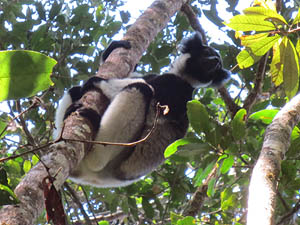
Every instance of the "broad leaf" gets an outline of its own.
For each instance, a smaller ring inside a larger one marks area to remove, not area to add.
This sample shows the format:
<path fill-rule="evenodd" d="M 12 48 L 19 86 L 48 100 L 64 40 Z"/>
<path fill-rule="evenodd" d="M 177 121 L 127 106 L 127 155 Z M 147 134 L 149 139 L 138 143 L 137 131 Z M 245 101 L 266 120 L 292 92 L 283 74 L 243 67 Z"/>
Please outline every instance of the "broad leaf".
<path fill-rule="evenodd" d="M 245 50 L 241 51 L 237 57 L 237 61 L 239 65 L 240 68 L 245 68 L 250 66 L 254 64 L 259 58 L 258 56 L 263 56 L 269 49 L 273 47 L 273 46 L 280 38 L 280 36 L 276 34 L 276 35 L 269 37 L 261 37 L 259 41 L 253 42 L 249 45 L 248 46 Z"/>
<path fill-rule="evenodd" d="M 295 48 L 292 42 L 285 36 L 283 39 L 282 44 L 286 45 L 285 46 L 284 56 L 282 62 L 283 60 L 283 76 L 284 86 L 286 94 L 290 99 L 295 95 L 298 90 L 299 82 L 299 59 Z"/>
<path fill-rule="evenodd" d="M 300 39 L 297 39 L 296 48 L 296 50 L 299 57 L 300 55 Z"/>
<path fill-rule="evenodd" d="M 240 37 L 241 41 L 241 45 L 246 46 L 244 47 L 248 47 L 258 42 L 267 37 L 268 37 L 269 33 L 265 32 L 267 33 L 262 33 L 251 35 L 243 35 Z"/>
<path fill-rule="evenodd" d="M 225 211 L 229 209 L 230 207 L 234 207 L 236 204 L 237 199 L 235 195 L 230 188 L 226 188 L 225 190 L 221 192 L 221 209 Z"/>
<path fill-rule="evenodd" d="M 281 60 L 281 46 L 280 44 L 282 40 L 281 39 L 273 45 L 273 56 L 272 61 L 270 65 L 270 71 L 273 83 L 277 86 L 279 86 L 283 81 L 283 64 Z"/>
<path fill-rule="evenodd" d="M 220 169 L 220 172 L 223 174 L 227 173 L 232 166 L 233 166 L 234 162 L 234 157 L 233 155 L 229 155 L 228 157 L 224 159 L 222 165 Z"/>
<path fill-rule="evenodd" d="M 164 153 L 164 157 L 167 158 L 171 156 L 172 155 L 177 152 L 179 146 L 188 145 L 186 144 L 195 143 L 200 143 L 199 140 L 200 139 L 192 138 L 182 138 L 184 139 L 180 139 L 174 142 L 167 147 Z"/>
<path fill-rule="evenodd" d="M 276 28 L 271 22 L 267 21 L 265 21 L 263 16 L 245 15 L 238 15 L 231 18 L 229 23 L 224 23 L 228 26 L 233 29 L 237 31 L 269 31 L 276 30 Z"/>
<path fill-rule="evenodd" d="M 252 51 L 252 53 L 258 56 L 263 56 L 269 49 L 273 47 L 273 46 L 280 38 L 280 36 L 276 34 L 274 36 L 268 37 L 267 37 L 260 39 L 260 41 L 255 42 L 251 45 L 249 47 Z"/>
<path fill-rule="evenodd" d="M 205 108 L 205 106 L 198 101 L 196 100 L 191 100 L 193 101 L 189 101 L 187 105 L 187 112 L 189 120 L 193 129 L 199 134 L 202 132 L 207 133 L 205 134 L 209 133 L 210 129 L 210 121 L 208 113 Z"/>
<path fill-rule="evenodd" d="M 282 16 L 275 11 L 273 10 L 262 7 L 249 7 L 242 11 L 247 15 L 257 15 L 264 16 L 265 18 L 265 20 L 272 20 L 273 22 L 277 22 L 283 24 L 287 24 L 287 23 L 283 16 Z"/>
<path fill-rule="evenodd" d="M 208 186 L 207 193 L 208 197 L 213 197 L 215 193 L 215 188 L 216 178 L 214 177 L 209 181 Z"/>
<path fill-rule="evenodd" d="M 293 25 L 299 23 L 300 21 L 300 9 L 299 7 L 298 12 L 294 20 L 293 21 L 292 25 L 293 23 Z"/>
<path fill-rule="evenodd" d="M 271 123 L 273 119 L 278 112 L 280 110 L 270 109 L 265 109 L 267 110 L 262 110 L 254 113 L 249 116 L 249 119 L 257 120 L 261 120 L 263 123 L 267 124 L 267 125 Z"/>
<path fill-rule="evenodd" d="M 0 101 L 4 100 L 15 99 L 32 96 L 39 92 L 49 88 L 49 86 L 53 84 L 50 78 L 51 73 L 56 61 L 47 56 L 36 52 L 30 51 L 25 51 L 17 50 L 15 51 L 4 51 L 0 52 L 0 87 L 1 85 L 0 94 Z"/>
<path fill-rule="evenodd" d="M 212 170 L 215 164 L 215 162 L 211 162 L 205 169 L 204 172 L 202 168 L 198 168 L 200 169 L 198 170 L 196 175 L 194 179 L 195 179 L 195 186 L 197 187 L 201 185 L 203 181 L 208 175 Z"/>
<path fill-rule="evenodd" d="M 245 136 L 246 132 L 246 127 L 245 120 L 247 113 L 245 109 L 240 109 L 236 114 L 232 122 L 232 126 L 233 130 L 232 134 L 235 140 L 240 140 Z"/>
<path fill-rule="evenodd" d="M 239 53 L 236 58 L 238 64 L 241 69 L 243 69 L 251 66 L 258 61 L 261 57 L 262 56 L 257 56 L 251 52 L 252 51 L 248 48 L 246 48 Z"/>
<path fill-rule="evenodd" d="M 25 160 L 23 164 L 23 170 L 26 174 L 31 168 L 31 162 L 29 160 Z"/>

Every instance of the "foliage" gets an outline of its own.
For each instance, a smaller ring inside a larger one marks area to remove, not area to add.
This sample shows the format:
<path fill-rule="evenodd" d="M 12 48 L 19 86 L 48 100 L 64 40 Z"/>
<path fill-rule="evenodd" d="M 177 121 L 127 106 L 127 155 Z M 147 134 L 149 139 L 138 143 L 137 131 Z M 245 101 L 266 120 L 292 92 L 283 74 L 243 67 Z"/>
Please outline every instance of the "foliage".
<path fill-rule="evenodd" d="M 246 8 L 243 15 L 238 15 L 236 8 L 239 1 L 227 1 L 227 12 L 234 16 L 227 25 L 237 31 L 236 36 L 240 38 L 241 44 L 236 40 L 231 30 L 225 28 L 216 1 L 192 1 L 193 8 L 200 18 L 207 17 L 219 28 L 223 27 L 223 36 L 227 35 L 232 39 L 232 43 L 214 44 L 222 56 L 225 68 L 232 68 L 236 65 L 235 56 L 239 67 L 227 86 L 236 104 L 242 107 L 248 95 L 255 90 L 255 77 L 259 70 L 258 66 L 260 58 L 272 48 L 271 58 L 266 66 L 268 75 L 262 79 L 263 87 L 258 100 L 249 111 L 241 109 L 231 118 L 225 102 L 214 89 L 202 88 L 195 93 L 195 100 L 188 103 L 188 114 L 191 125 L 188 133 L 185 138 L 177 141 L 168 147 L 165 153 L 167 160 L 162 166 L 142 180 L 127 187 L 112 189 L 102 189 L 68 183 L 77 192 L 77 197 L 72 195 L 65 187 L 63 191 L 64 207 L 70 221 L 80 221 L 83 217 L 75 198 L 80 201 L 91 220 L 98 215 L 122 212 L 125 217 L 124 224 L 148 224 L 245 224 L 247 190 L 252 167 L 255 163 L 262 145 L 265 129 L 282 105 L 286 104 L 286 95 L 290 98 L 298 91 L 300 43 L 297 39 L 297 25 L 300 21 L 300 15 L 294 2 L 284 5 L 279 15 L 270 1 L 255 1 L 259 6 Z M 17 90 L 28 85 L 25 81 L 11 85 L 2 99 L 16 99 L 6 101 L 0 105 L 0 157 L 5 157 L 26 152 L 31 149 L 49 142 L 52 133 L 54 113 L 57 103 L 64 90 L 94 74 L 97 70 L 100 53 L 116 35 L 125 32 L 135 19 L 129 12 L 122 10 L 123 1 L 119 0 L 106 1 L 94 0 L 71 0 L 66 3 L 61 0 L 26 0 L 22 1 L 8 0 L 0 0 L 0 34 L 0 50 L 25 50 L 33 58 L 32 50 L 48 56 L 57 61 L 50 78 L 54 84 L 52 87 L 47 75 L 47 87 L 30 87 L 28 92 L 17 93 Z M 184 14 L 178 13 L 151 44 L 143 56 L 137 69 L 140 72 L 159 72 L 170 63 L 176 53 L 176 47 L 181 40 L 192 29 Z M 299 199 L 299 155 L 298 150 L 300 145 L 299 128 L 294 129 L 290 149 L 282 166 L 282 173 L 279 186 L 279 204 L 276 210 L 278 219 L 294 210 L 296 199 Z M 0 205 L 16 203 L 12 191 L 24 176 L 38 161 L 38 155 L 29 154 L 1 163 L 0 178 Z M 25 70 L 27 62 L 23 65 L 19 60 L 8 61 L 10 57 L 4 56 L 15 70 L 10 76 L 30 75 L 30 80 L 41 80 L 37 77 L 45 73 L 50 74 L 54 61 L 45 58 L 36 70 Z M 195 217 L 182 215 L 191 197 L 207 181 L 206 197 L 200 210 Z M 40 98 L 39 105 L 31 106 L 36 96 Z M 43 214 L 36 223 L 46 224 Z M 104 215 L 97 223 L 108 224 Z M 6 71 L 1 67 L 0 77 Z M 46 69 L 41 65 L 50 63 Z M 14 54 L 14 52 L 5 52 L 1 54 Z M 298 216 L 293 214 L 297 224 Z M 293 12 L 297 16 L 291 20 Z M 0 87 L 4 86 L 0 79 Z M 214 171 L 215 175 L 208 179 Z M 242 46 L 246 47 L 240 52 Z"/>
<path fill-rule="evenodd" d="M 4 51 L 0 52 L 0 61 L 1 65 L 0 74 L 1 89 L 0 94 L 0 101 L 12 99 L 17 99 L 35 95 L 35 94 L 48 88 L 53 83 L 50 79 L 51 72 L 53 67 L 56 63 L 56 61 L 42 54 L 36 52 L 28 51 L 16 50 L 11 51 Z"/>
<path fill-rule="evenodd" d="M 289 25 L 284 17 L 277 13 L 275 3 L 268 1 L 264 4 L 258 4 L 257 6 L 248 8 L 243 10 L 244 15 L 238 15 L 233 17 L 227 25 L 237 31 L 237 35 L 241 40 L 241 44 L 246 48 L 241 51 L 237 57 L 237 61 L 240 68 L 246 68 L 253 65 L 257 61 L 273 47 L 273 56 L 271 64 L 270 63 L 272 80 L 276 86 L 278 86 L 283 83 L 286 95 L 290 98 L 294 96 L 298 90 L 299 78 L 299 48 L 294 46 L 291 34 L 298 32 L 298 25 L 300 14 L 300 10 L 295 18 Z M 246 33 L 251 31 L 251 35 Z M 297 41 L 297 46 L 300 44 Z M 240 32 L 246 32 L 245 34 Z"/>

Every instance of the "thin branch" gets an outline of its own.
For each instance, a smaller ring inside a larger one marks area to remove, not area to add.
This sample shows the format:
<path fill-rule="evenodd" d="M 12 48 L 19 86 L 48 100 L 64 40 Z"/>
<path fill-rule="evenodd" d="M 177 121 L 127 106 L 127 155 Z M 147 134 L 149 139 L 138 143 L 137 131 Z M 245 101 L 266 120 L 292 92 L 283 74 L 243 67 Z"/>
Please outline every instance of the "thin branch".
<path fill-rule="evenodd" d="M 186 4 L 184 5 L 183 5 L 181 9 L 185 14 L 191 25 L 194 30 L 199 32 L 201 33 L 205 44 L 207 44 L 207 40 L 206 37 L 205 32 L 200 24 L 197 16 L 190 5 Z M 231 113 L 231 114 L 233 117 L 240 108 L 233 100 L 232 98 L 225 87 L 223 86 L 219 88 L 218 91 L 225 103 Z"/>
<path fill-rule="evenodd" d="M 288 223 L 292 218 L 295 214 L 297 214 L 300 209 L 300 201 L 299 199 L 293 208 L 292 208 L 290 212 L 289 212 L 281 218 L 277 224 L 278 225 L 283 225 L 288 224 Z"/>
<path fill-rule="evenodd" d="M 96 220 L 96 216 L 92 206 L 89 201 L 88 195 L 87 194 L 83 186 L 81 185 L 82 192 L 85 198 L 86 204 L 87 202 L 88 207 L 94 218 L 94 220 Z"/>
<path fill-rule="evenodd" d="M 35 152 L 48 147 L 53 144 L 57 143 L 61 141 L 82 142 L 80 143 L 96 144 L 107 145 L 120 146 L 131 147 L 144 142 L 151 136 L 155 129 L 157 125 L 158 119 L 160 113 L 160 109 L 165 109 L 163 110 L 167 112 L 168 106 L 162 106 L 158 103 L 157 102 L 156 109 L 156 113 L 153 125 L 151 129 L 147 135 L 143 138 L 137 141 L 128 143 L 124 143 L 106 142 L 98 141 L 84 140 L 67 138 L 63 138 L 62 135 L 64 130 L 64 126 L 63 126 L 58 138 L 56 140 L 49 142 L 43 146 L 37 147 L 33 149 L 19 154 L 6 157 L 0 159 L 0 163 L 9 160 L 17 158 L 31 153 L 35 153 Z"/>
<path fill-rule="evenodd" d="M 225 103 L 228 108 L 228 109 L 230 112 L 232 117 L 234 117 L 234 116 L 241 107 L 236 104 L 233 100 L 226 88 L 223 86 L 219 88 L 218 87 L 218 91 Z"/>
<path fill-rule="evenodd" d="M 75 139 L 66 139 L 62 138 L 62 140 L 68 141 L 72 141 L 85 143 L 96 144 L 105 145 L 120 146 L 131 147 L 146 141 L 152 134 L 155 129 L 157 125 L 158 118 L 160 113 L 160 108 L 168 108 L 168 106 L 162 106 L 158 103 L 157 102 L 156 109 L 156 113 L 153 125 L 151 129 L 147 135 L 143 138 L 137 141 L 126 143 L 107 142 L 99 141 L 91 141 Z"/>
<path fill-rule="evenodd" d="M 36 143 L 33 137 L 27 127 L 26 123 L 22 114 L 21 109 L 20 100 L 16 101 L 16 108 L 19 114 L 18 116 L 20 120 L 20 123 L 26 136 L 27 136 L 27 139 L 30 145 L 35 146 L 36 146 Z"/>
<path fill-rule="evenodd" d="M 206 35 L 204 30 L 199 22 L 198 18 L 194 11 L 190 5 L 188 1 L 187 3 L 182 6 L 181 10 L 182 10 L 189 21 L 192 28 L 196 31 L 200 32 L 202 36 L 204 45 L 205 44 L 207 44 L 207 40 Z"/>
<path fill-rule="evenodd" d="M 205 199 L 207 196 L 208 183 L 216 176 L 216 173 L 218 168 L 218 164 L 216 163 L 211 171 L 206 178 L 201 186 L 197 188 L 196 192 L 193 194 L 192 198 L 188 204 L 187 208 L 184 210 L 183 215 L 186 216 L 191 216 L 195 217 L 199 212 L 200 211 Z"/>
<path fill-rule="evenodd" d="M 26 113 L 33 108 L 37 107 L 39 104 L 38 98 L 34 98 L 33 103 L 25 110 L 21 112 L 16 116 L 15 116 L 11 119 L 12 121 L 17 119 L 21 116 Z M 7 126 L 0 132 L 0 136 L 2 136 L 7 129 L 8 129 L 9 125 L 5 125 Z"/>
<path fill-rule="evenodd" d="M 82 204 L 81 203 L 81 202 L 76 192 L 71 188 L 67 182 L 65 182 L 64 184 L 64 188 L 65 187 L 75 203 L 77 205 L 81 212 L 85 220 L 85 224 L 89 225 L 93 225 L 92 224 L 89 217 L 86 213 Z"/>
<path fill-rule="evenodd" d="M 269 57 L 269 52 L 267 52 L 260 60 L 259 62 L 257 74 L 256 73 L 255 85 L 254 87 L 245 100 L 243 108 L 245 108 L 247 112 L 250 112 L 252 107 L 255 103 L 258 97 L 262 90 L 263 83 L 266 69 L 268 57 Z"/>

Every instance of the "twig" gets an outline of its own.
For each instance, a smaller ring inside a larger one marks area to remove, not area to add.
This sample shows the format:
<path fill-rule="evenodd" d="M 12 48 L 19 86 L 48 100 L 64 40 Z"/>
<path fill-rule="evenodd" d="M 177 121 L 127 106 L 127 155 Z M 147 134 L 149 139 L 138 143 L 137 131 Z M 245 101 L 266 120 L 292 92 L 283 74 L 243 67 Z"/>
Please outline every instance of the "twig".
<path fill-rule="evenodd" d="M 88 225 L 92 225 L 92 224 L 89 217 L 85 211 L 83 205 L 82 205 L 80 200 L 76 192 L 71 188 L 67 182 L 66 183 L 65 181 L 64 186 L 67 190 L 69 194 L 72 198 L 75 203 L 79 208 L 83 216 L 85 221 L 83 222 Z"/>
<path fill-rule="evenodd" d="M 30 109 L 35 108 L 38 104 L 39 106 L 39 103 L 38 98 L 34 98 L 33 103 L 25 110 L 20 113 L 16 116 L 11 119 L 12 121 L 15 120 L 21 116 L 29 111 Z M 9 126 L 10 125 L 6 125 L 6 127 L 1 131 L 0 136 L 0 137 L 2 136 Z"/>
<path fill-rule="evenodd" d="M 131 147 L 146 141 L 152 134 L 156 127 L 158 119 L 160 112 L 159 108 L 165 108 L 165 110 L 168 110 L 168 106 L 162 106 L 158 103 L 157 102 L 156 109 L 156 113 L 153 125 L 151 129 L 147 135 L 143 138 L 137 141 L 126 143 L 109 142 L 97 141 L 84 140 L 72 139 L 68 139 L 62 138 L 62 140 L 69 141 L 79 142 L 86 143 L 96 144 L 107 145 L 120 146 Z"/>
<path fill-rule="evenodd" d="M 0 163 L 5 161 L 13 159 L 24 156 L 25 155 L 32 153 L 36 153 L 35 152 L 44 148 L 46 148 L 53 144 L 54 144 L 54 142 L 50 142 L 42 146 L 34 148 L 34 149 L 28 151 L 15 155 L 3 158 L 0 159 Z"/>
<path fill-rule="evenodd" d="M 292 209 L 291 211 L 286 214 L 281 218 L 277 224 L 278 225 L 284 224 L 288 224 L 288 222 L 287 221 L 291 219 L 291 217 L 299 211 L 300 207 L 300 200 L 299 200 Z"/>
<path fill-rule="evenodd" d="M 206 44 L 207 44 L 207 42 L 206 35 L 204 30 L 199 22 L 197 15 L 195 13 L 192 8 L 189 4 L 189 2 L 188 2 L 182 6 L 181 11 L 183 11 L 186 16 L 188 19 L 192 28 L 196 31 L 199 31 L 201 34 L 203 39 L 203 43 Z"/>
<path fill-rule="evenodd" d="M 197 16 L 190 5 L 186 4 L 184 5 L 183 5 L 181 9 L 185 14 L 191 25 L 194 30 L 200 32 L 202 36 L 204 43 L 207 44 L 207 42 L 205 32 L 200 24 Z M 233 100 L 227 90 L 227 89 L 222 86 L 222 87 L 219 88 L 218 91 L 220 94 L 226 105 L 231 113 L 232 117 L 233 117 L 240 108 Z M 234 69 L 233 67 L 232 71 Z"/>
<path fill-rule="evenodd" d="M 21 109 L 20 100 L 17 100 L 16 103 L 16 108 L 19 114 L 18 116 L 20 120 L 20 123 L 23 129 L 23 130 L 27 137 L 27 139 L 30 145 L 35 146 L 36 146 L 36 143 L 33 137 L 27 127 L 26 123 L 22 114 L 21 113 Z"/>
<path fill-rule="evenodd" d="M 243 108 L 245 108 L 247 112 L 249 112 L 256 101 L 259 94 L 261 93 L 264 79 L 265 72 L 267 64 L 267 60 L 269 55 L 269 50 L 260 60 L 259 62 L 257 74 L 256 73 L 255 85 L 254 87 L 245 100 Z"/>
<path fill-rule="evenodd" d="M 218 164 L 216 163 L 211 171 L 206 178 L 201 186 L 197 188 L 196 192 L 193 194 L 192 198 L 188 204 L 187 208 L 184 211 L 183 215 L 186 216 L 196 216 L 199 211 L 201 208 L 207 195 L 208 184 L 211 180 L 213 178 L 217 175 L 216 174 L 218 168 Z"/>
<path fill-rule="evenodd" d="M 64 139 L 62 136 L 64 128 L 64 124 L 63 126 L 59 136 L 56 140 L 50 142 L 44 145 L 22 153 L 15 155 L 3 158 L 0 159 L 0 163 L 9 160 L 17 158 L 30 153 L 34 153 L 37 151 L 50 146 L 51 145 L 60 141 L 70 141 L 86 143 L 94 144 L 109 145 L 118 146 L 122 146 L 131 147 L 146 141 L 152 134 L 155 129 L 157 125 L 158 118 L 160 113 L 160 108 L 164 108 L 164 113 L 165 115 L 168 110 L 168 106 L 162 106 L 158 103 L 157 102 L 156 109 L 156 113 L 153 125 L 151 129 L 147 135 L 143 138 L 137 141 L 128 143 L 120 143 L 108 142 L 92 141 L 88 140 L 70 139 Z"/>

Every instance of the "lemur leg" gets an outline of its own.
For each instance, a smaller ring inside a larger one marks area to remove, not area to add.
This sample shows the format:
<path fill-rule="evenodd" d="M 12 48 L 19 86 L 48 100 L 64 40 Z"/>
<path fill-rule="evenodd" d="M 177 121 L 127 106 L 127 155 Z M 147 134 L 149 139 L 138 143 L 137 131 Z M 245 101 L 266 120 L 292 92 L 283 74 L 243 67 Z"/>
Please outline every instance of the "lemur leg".
<path fill-rule="evenodd" d="M 100 123 L 100 127 L 95 140 L 100 141 L 116 143 L 125 143 L 135 141 L 140 135 L 141 130 L 143 129 L 147 112 L 149 107 L 149 103 L 153 95 L 153 91 L 151 87 L 145 83 L 132 83 L 124 88 L 120 93 L 115 96 L 103 116 Z M 124 148 L 123 146 L 103 145 L 96 144 L 83 160 L 83 164 L 87 164 L 86 166 L 92 171 L 99 171 L 106 166 L 108 162 L 117 156 Z"/>
<path fill-rule="evenodd" d="M 115 174 L 119 179 L 124 180 L 131 180 L 136 179 L 147 174 L 155 169 L 165 160 L 164 155 L 164 151 L 168 145 L 178 139 L 183 137 L 188 124 L 187 119 L 184 119 L 184 124 L 179 121 L 167 119 L 164 115 L 160 114 L 155 128 L 152 134 L 146 141 L 136 145 L 133 150 L 131 148 L 132 154 L 126 159 L 124 159 L 115 172 Z M 153 99 L 150 104 L 149 110 L 147 115 L 147 119 L 141 136 L 144 137 L 148 134 L 152 127 L 155 121 L 156 110 L 156 106 L 157 102 Z"/>

